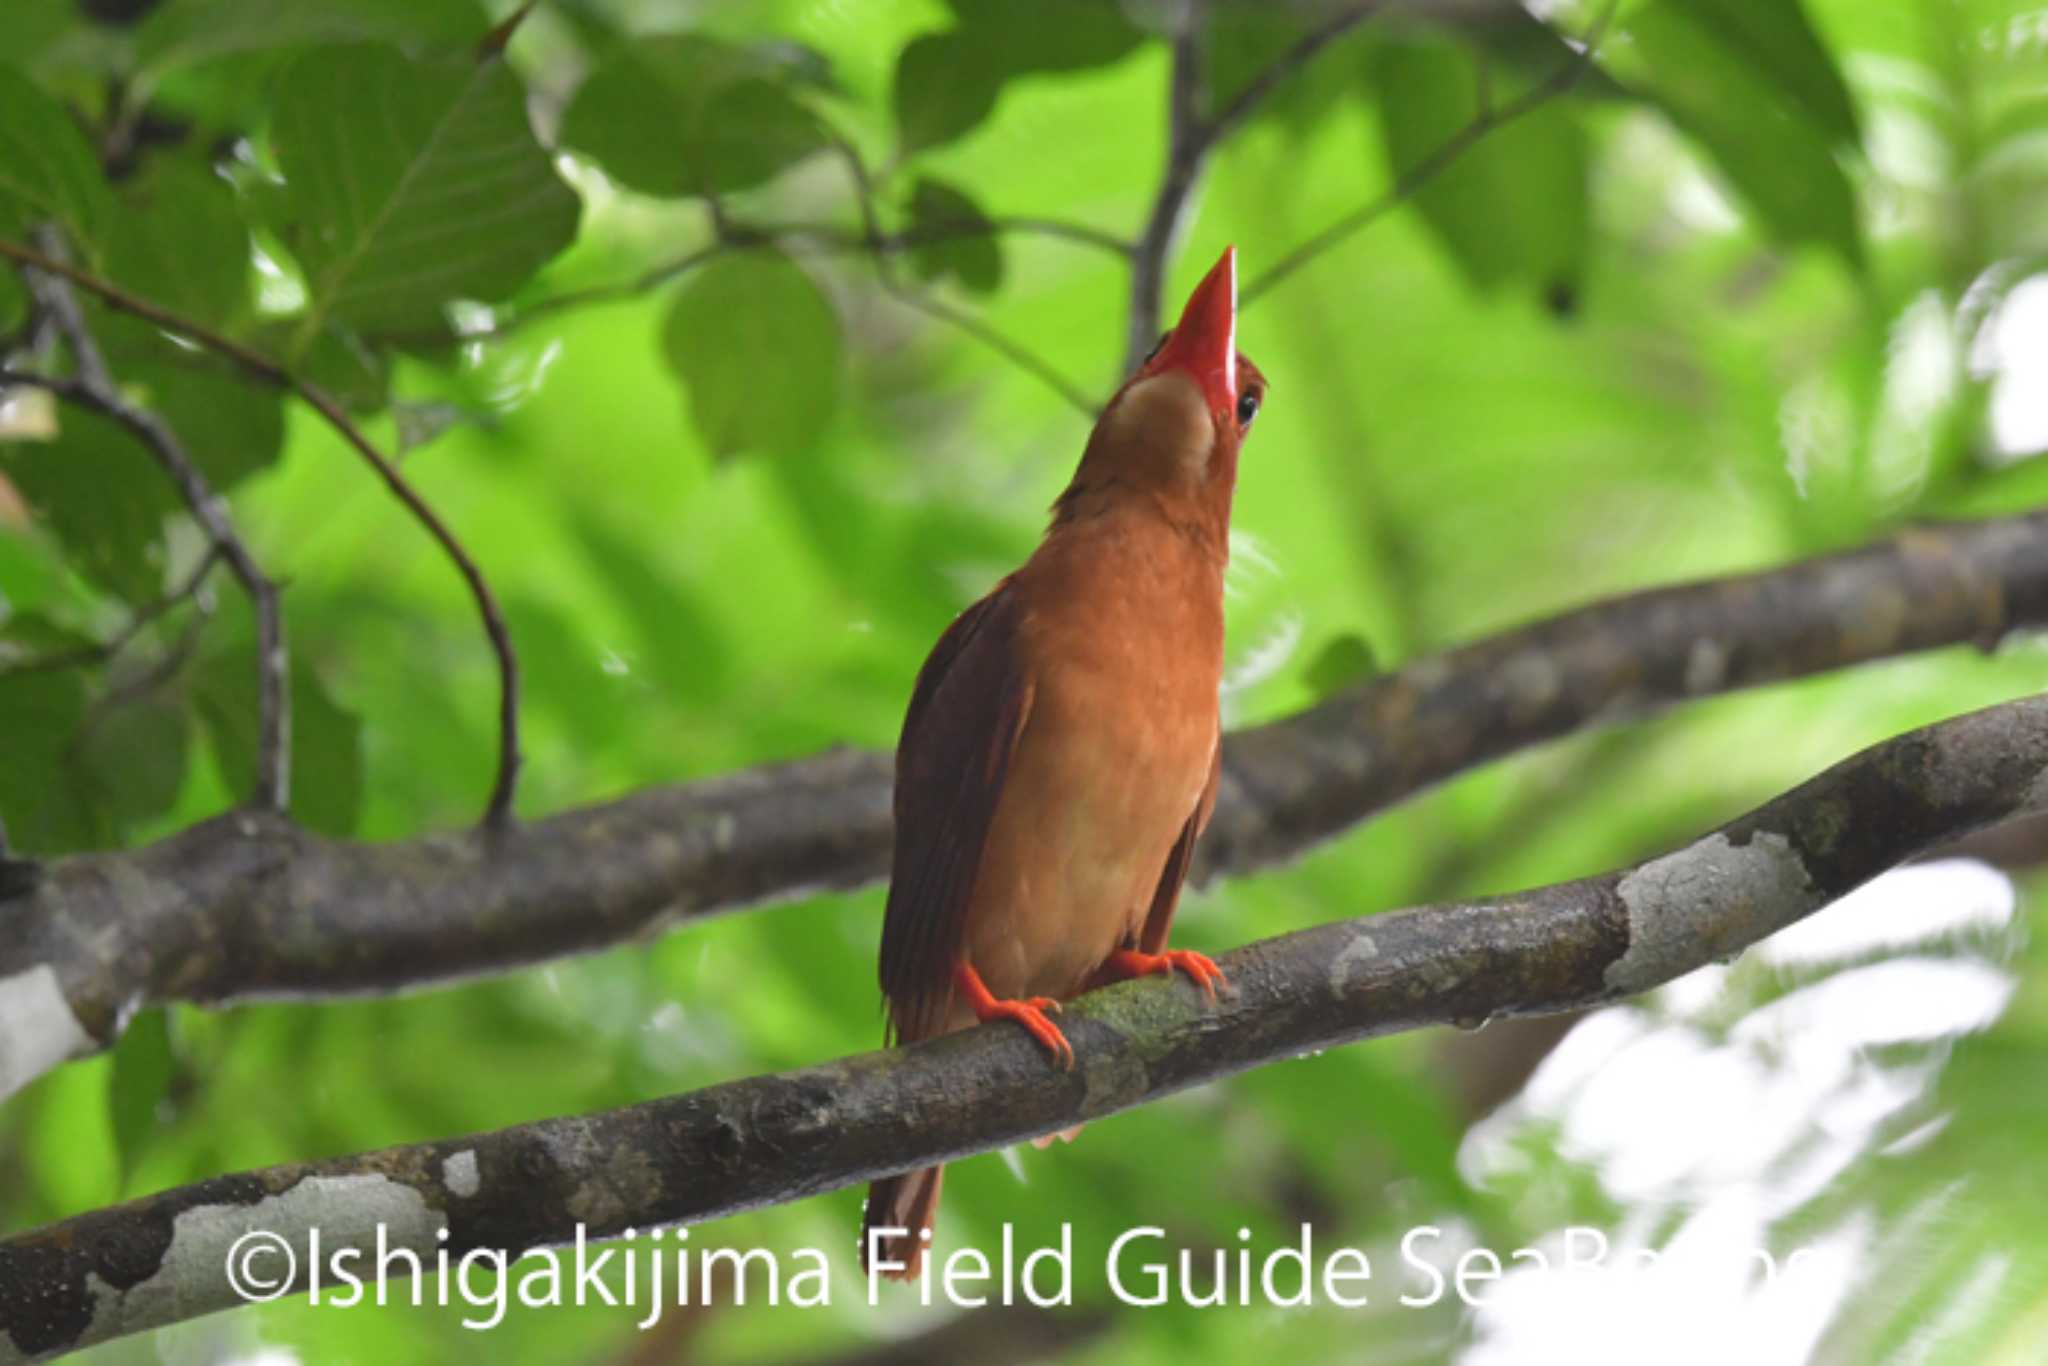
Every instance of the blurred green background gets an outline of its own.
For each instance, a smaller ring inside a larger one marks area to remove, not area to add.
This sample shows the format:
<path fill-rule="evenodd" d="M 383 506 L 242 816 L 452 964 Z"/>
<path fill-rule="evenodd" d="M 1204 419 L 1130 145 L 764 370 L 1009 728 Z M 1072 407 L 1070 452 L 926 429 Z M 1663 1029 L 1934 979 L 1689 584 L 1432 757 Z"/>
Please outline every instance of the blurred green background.
<path fill-rule="evenodd" d="M 1130 277 L 1119 252 L 1025 223 L 886 256 L 863 251 L 859 164 L 882 232 L 1040 218 L 1135 237 L 1165 161 L 1169 5 L 1083 0 L 548 0 L 517 29 L 501 67 L 474 56 L 505 0 L 7 0 L 0 54 L 0 231 L 56 221 L 83 265 L 283 357 L 339 390 L 478 559 L 503 600 L 528 674 L 522 816 L 851 743 L 891 744 L 917 664 L 950 617 L 1029 551 L 1090 425 L 1044 378 L 937 310 L 992 329 L 1098 400 L 1119 378 Z M 1274 386 L 1242 469 L 1231 580 L 1227 723 L 1279 717 L 1369 670 L 1626 588 L 1783 563 L 1928 519 L 2026 510 L 2048 494 L 2048 18 L 2024 0 L 1649 0 L 1530 3 L 1383 14 L 1329 45 L 1214 152 L 1170 259 L 1169 308 L 1232 241 L 1249 289 L 1239 340 Z M 625 1309 L 520 1310 L 479 1336 L 456 1309 L 248 1310 L 99 1350 L 110 1361 L 705 1360 L 978 1359 L 1459 1361 L 2035 1362 L 2048 1357 L 2047 1111 L 2048 961 L 2022 929 L 2048 883 L 2039 840 L 2001 869 L 1953 860 L 1890 878 L 1782 942 L 1562 1032 L 1533 1025 L 1390 1039 L 1276 1066 L 1091 1127 L 1075 1145 L 979 1157 L 948 1172 L 942 1235 L 994 1247 L 1007 1220 L 1028 1243 L 1072 1220 L 1082 1250 L 1153 1223 L 1177 1246 L 1355 1244 L 1374 1258 L 1371 1309 L 1120 1307 L 1083 1254 L 1073 1310 L 1054 1325 L 865 1299 L 850 1254 L 861 1194 L 850 1190 L 694 1230 L 691 1245 L 829 1249 L 842 1275 L 829 1310 L 723 1305 L 639 1332 Z M 399 999 L 145 1013 L 110 1055 L 66 1066 L 0 1107 L 0 1230 L 13 1231 L 202 1176 L 627 1103 L 876 1046 L 879 889 L 700 923 L 655 943 Z M 155 334 L 93 308 L 115 370 L 175 423 L 284 592 L 295 666 L 295 815 L 333 834 L 393 839 L 474 820 L 494 764 L 495 674 L 460 579 L 329 427 Z M 1569 877 L 1653 854 L 1893 732 L 2044 686 L 2048 653 L 2021 638 L 1692 706 L 1470 774 L 1281 871 L 1192 892 L 1176 936 L 1209 951 L 1340 916 Z M 0 676 L 0 818 L 30 854 L 140 844 L 224 809 L 246 792 L 254 734 L 247 608 L 223 573 L 204 602 L 168 613 L 108 664 Z M 143 454 L 112 429 L 15 393 L 0 405 L 0 666 L 105 636 L 190 571 L 202 546 Z M 1399 1306 L 1399 1239 L 1428 1223 L 1448 1247 L 1551 1248 L 1570 1224 L 1669 1255 L 1665 1269 L 1494 1283 L 1487 1308 Z M 1553 77 L 1593 32 L 1601 52 L 1577 87 L 1478 142 L 1421 192 L 1260 293 L 1259 276 L 1310 235 L 1371 203 L 1461 126 Z M 1332 10 L 1220 4 L 1202 18 L 1212 109 Z M 351 196 L 407 172 L 446 190 L 379 221 Z M 647 280 L 718 241 L 720 220 L 774 237 Z M 0 335 L 33 350 L 19 285 L 0 277 Z M 1774 1283 L 1750 1274 L 1749 1247 L 1813 1253 Z"/>

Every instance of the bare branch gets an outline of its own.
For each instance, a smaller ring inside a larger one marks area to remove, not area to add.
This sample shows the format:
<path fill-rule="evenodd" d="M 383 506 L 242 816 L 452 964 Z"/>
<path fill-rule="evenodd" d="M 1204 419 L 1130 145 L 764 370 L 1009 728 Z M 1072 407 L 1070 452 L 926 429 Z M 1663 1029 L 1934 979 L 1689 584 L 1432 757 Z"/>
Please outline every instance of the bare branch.
<path fill-rule="evenodd" d="M 465 340 L 495 339 L 511 334 L 541 317 L 587 306 L 635 298 L 651 292 L 728 251 L 771 246 L 797 254 L 834 255 L 875 252 L 892 255 L 923 246 L 994 235 L 1040 235 L 1087 245 L 1128 258 L 1134 250 L 1133 244 L 1110 233 L 1084 225 L 1040 217 L 1002 216 L 920 226 L 893 233 L 854 232 L 834 224 L 720 222 L 716 240 L 651 267 L 631 279 L 563 292 L 496 319 L 491 325 L 465 335 Z M 1069 388 L 1062 380 L 1055 388 Z"/>
<path fill-rule="evenodd" d="M 1297 245 L 1245 285 L 1240 294 L 1241 303 L 1248 304 L 1324 253 L 1391 211 L 1454 164 L 1464 153 L 1487 136 L 1575 87 L 1590 67 L 1600 43 L 1617 10 L 1620 0 L 1611 0 L 1572 57 L 1553 74 L 1510 102 L 1494 105 L 1489 84 L 1482 87 L 1480 106 L 1472 121 L 1399 176 L 1386 192 Z"/>
<path fill-rule="evenodd" d="M 2027 698 L 1930 726 L 1873 747 L 1680 850 L 1637 866 L 1501 898 L 1358 917 L 1251 944 L 1221 959 L 1234 990 L 1212 1008 L 1189 983 L 1159 979 L 1125 983 L 1078 1000 L 1061 1019 L 1079 1059 L 1073 1072 L 1054 1069 L 1024 1033 L 999 1025 L 589 1116 L 545 1120 L 484 1134 L 224 1176 L 74 1218 L 0 1242 L 0 1362 L 44 1357 L 239 1304 L 225 1255 L 238 1238 L 259 1229 L 294 1251 L 295 1288 L 309 1285 L 312 1231 L 326 1249 L 405 1246 L 426 1262 L 485 1249 L 503 1254 L 710 1220 L 985 1151 L 1109 1115 L 1279 1059 L 1428 1025 L 1575 1010 L 1638 994 L 1760 941 L 1924 850 L 2014 815 L 2048 809 L 2048 698 Z M 353 1254 L 353 1270 L 368 1281 L 402 1260 Z"/>
<path fill-rule="evenodd" d="M 162 417 L 129 401 L 120 392 L 62 274 L 38 268 L 25 272 L 33 293 L 69 346 L 79 376 L 72 379 L 9 371 L 5 383 L 43 387 L 65 401 L 112 419 L 136 437 L 163 467 L 213 548 L 226 562 L 251 601 L 257 631 L 258 741 L 252 801 L 261 808 L 283 813 L 289 800 L 290 719 L 289 664 L 278 592 L 236 531 L 226 505 Z"/>
<path fill-rule="evenodd" d="M 1343 36 L 1383 8 L 1383 0 L 1364 0 L 1338 6 L 1329 17 L 1306 33 L 1285 52 L 1246 84 L 1208 123 L 1208 139 L 1213 143 L 1226 139 L 1286 82 L 1294 77 L 1333 41 Z"/>
<path fill-rule="evenodd" d="M 1200 108 L 1202 3 L 1188 3 L 1171 41 L 1172 61 L 1168 95 L 1168 148 L 1165 168 L 1143 231 L 1132 254 L 1132 280 L 1123 375 L 1135 371 L 1153 345 L 1162 327 L 1161 308 L 1167 262 L 1190 198 L 1212 148 L 1237 131 L 1256 109 L 1330 44 L 1379 10 L 1378 0 L 1346 4 L 1308 32 L 1243 87 L 1218 113 L 1205 119 Z"/>
<path fill-rule="evenodd" d="M 1200 110 L 1201 59 L 1200 6 L 1186 5 L 1181 24 L 1171 39 L 1171 64 L 1168 95 L 1168 146 L 1165 170 L 1133 257 L 1126 345 L 1121 374 L 1132 374 L 1150 351 L 1160 330 L 1161 307 L 1167 259 L 1211 144 Z"/>
<path fill-rule="evenodd" d="M 839 750 L 559 814 L 496 838 L 474 833 L 371 845 L 331 840 L 244 812 L 138 850 L 61 859 L 3 909 L 11 932 L 0 938 L 0 1016 L 16 1022 L 11 1038 L 0 1034 L 0 1097 L 63 1060 L 111 1045 L 134 1005 L 376 993 L 518 967 L 647 936 L 704 915 L 874 882 L 885 874 L 891 837 L 891 760 L 884 752 Z M 2014 628 L 2048 626 L 2048 512 L 1986 522 L 1911 530 L 1888 542 L 1770 572 L 1665 588 L 1607 601 L 1407 664 L 1288 719 L 1226 736 L 1218 807 L 1198 855 L 1197 877 L 1233 875 L 1279 864 L 1450 775 L 1542 742 L 1692 699 L 1954 644 L 1992 645 Z"/>
<path fill-rule="evenodd" d="M 259 380 L 295 394 L 317 411 L 373 469 L 392 493 L 437 542 L 462 577 L 474 601 L 495 656 L 500 677 L 499 732 L 499 766 L 485 814 L 485 823 L 495 828 L 508 824 L 521 759 L 518 722 L 519 664 L 501 610 L 479 567 L 450 529 L 352 419 L 336 398 L 262 353 L 131 294 L 106 281 L 18 243 L 0 240 L 0 256 L 85 289 L 113 308 L 139 318 L 228 359 Z"/>
<path fill-rule="evenodd" d="M 863 231 L 854 244 L 869 252 L 879 286 L 888 296 L 905 305 L 955 327 L 998 352 L 1057 392 L 1070 405 L 1092 422 L 1100 406 L 1037 354 L 981 319 L 945 303 L 901 281 L 893 267 L 876 206 L 871 176 L 857 150 L 843 139 L 835 142 L 835 149 L 846 166 L 861 217 Z"/>

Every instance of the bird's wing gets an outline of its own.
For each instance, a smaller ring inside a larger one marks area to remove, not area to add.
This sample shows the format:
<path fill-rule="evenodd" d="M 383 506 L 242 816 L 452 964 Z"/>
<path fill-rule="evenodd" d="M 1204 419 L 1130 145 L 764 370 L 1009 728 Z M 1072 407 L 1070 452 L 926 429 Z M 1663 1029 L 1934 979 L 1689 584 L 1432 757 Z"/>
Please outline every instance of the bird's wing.
<path fill-rule="evenodd" d="M 1172 849 L 1155 892 L 1138 944 L 1141 953 L 1158 953 L 1164 950 L 1170 927 L 1191 862 L 1194 847 L 1208 823 L 1215 805 L 1220 774 L 1220 734 L 1219 742 L 1213 751 L 1209 776 L 1195 809 L 1190 815 Z"/>
<path fill-rule="evenodd" d="M 900 1036 L 914 1040 L 935 1031 L 949 1000 L 953 967 L 961 954 L 968 903 L 1010 762 L 1030 714 L 1033 686 L 1018 647 L 1019 602 L 1008 581 L 961 614 L 942 636 L 916 681 L 896 757 L 894 858 L 880 951 L 880 981 Z"/>

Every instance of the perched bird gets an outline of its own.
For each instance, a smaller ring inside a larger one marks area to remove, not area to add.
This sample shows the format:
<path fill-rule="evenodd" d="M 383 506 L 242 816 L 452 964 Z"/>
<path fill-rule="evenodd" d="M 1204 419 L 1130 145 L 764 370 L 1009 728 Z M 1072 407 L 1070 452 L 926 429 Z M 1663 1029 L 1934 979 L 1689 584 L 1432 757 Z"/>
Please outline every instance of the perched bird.
<path fill-rule="evenodd" d="M 1191 295 L 1178 324 L 1101 412 L 1072 481 L 1053 506 L 1050 528 L 1030 559 L 951 623 L 917 676 L 896 756 L 894 859 L 880 952 L 880 981 L 896 1039 L 911 1043 L 992 1020 L 1016 1020 L 1066 1068 L 1074 1051 L 1050 1015 L 1062 999 L 1117 978 L 1179 969 L 1211 995 L 1224 975 L 1206 955 L 1164 947 L 1194 846 L 1208 820 L 1216 793 L 1228 527 L 1240 447 L 1264 397 L 1265 379 L 1235 348 L 1235 253 L 1229 248 Z M 939 1195 L 942 1167 L 925 1168 L 872 1184 L 861 1239 L 862 1260 L 899 1279 L 916 1277 Z"/>

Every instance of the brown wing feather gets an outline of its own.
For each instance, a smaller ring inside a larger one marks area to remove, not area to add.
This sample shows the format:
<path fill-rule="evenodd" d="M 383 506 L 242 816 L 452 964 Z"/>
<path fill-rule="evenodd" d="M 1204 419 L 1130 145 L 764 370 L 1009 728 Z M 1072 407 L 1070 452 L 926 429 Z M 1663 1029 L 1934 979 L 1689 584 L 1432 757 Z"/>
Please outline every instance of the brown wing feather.
<path fill-rule="evenodd" d="M 896 755 L 894 858 L 881 944 L 879 977 L 898 1037 L 914 1041 L 937 1031 L 950 997 L 952 969 L 962 950 L 968 903 L 1008 766 L 1029 715 L 1033 687 L 1017 650 L 1018 605 L 1008 580 L 960 615 L 939 640 L 917 680 Z"/>
<path fill-rule="evenodd" d="M 1195 810 L 1190 815 L 1169 855 L 1140 936 L 1138 947 L 1142 953 L 1157 953 L 1163 951 L 1196 844 L 1209 821 L 1215 804 L 1220 774 L 1220 742 L 1212 753 L 1210 773 Z"/>

